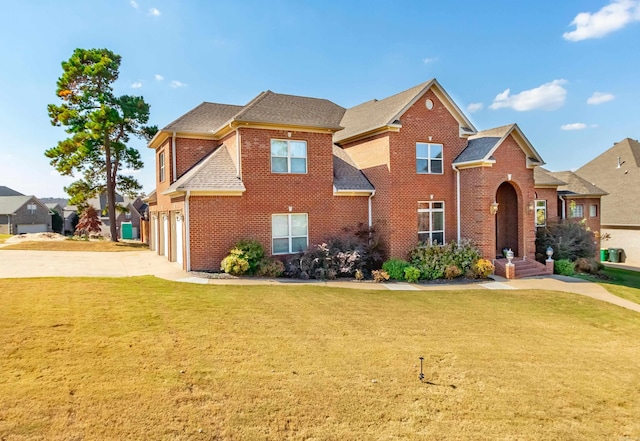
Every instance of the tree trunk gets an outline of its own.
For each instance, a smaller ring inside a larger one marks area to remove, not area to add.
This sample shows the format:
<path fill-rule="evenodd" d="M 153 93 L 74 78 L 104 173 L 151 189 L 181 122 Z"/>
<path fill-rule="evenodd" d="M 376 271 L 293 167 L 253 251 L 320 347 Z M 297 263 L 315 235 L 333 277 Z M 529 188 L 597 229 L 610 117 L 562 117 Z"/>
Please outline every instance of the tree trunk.
<path fill-rule="evenodd" d="M 115 185 L 115 180 L 113 176 L 112 169 L 113 166 L 111 161 L 110 142 L 108 134 L 105 134 L 105 144 L 106 166 L 106 171 L 107 175 L 106 180 L 107 205 L 108 209 L 109 225 L 111 238 L 109 239 L 113 242 L 118 242 L 117 228 L 116 223 L 116 216 Z"/>

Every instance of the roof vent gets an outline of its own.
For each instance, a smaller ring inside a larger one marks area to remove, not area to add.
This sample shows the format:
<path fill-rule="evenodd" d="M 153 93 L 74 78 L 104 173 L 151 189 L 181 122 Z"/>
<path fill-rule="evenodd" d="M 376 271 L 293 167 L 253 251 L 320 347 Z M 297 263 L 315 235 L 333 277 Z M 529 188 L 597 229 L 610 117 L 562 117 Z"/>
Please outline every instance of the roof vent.
<path fill-rule="evenodd" d="M 619 157 L 617 157 L 617 167 L 615 168 L 619 169 L 621 168 L 621 164 L 622 165 L 627 161 L 622 161 L 621 163 L 621 158 Z"/>

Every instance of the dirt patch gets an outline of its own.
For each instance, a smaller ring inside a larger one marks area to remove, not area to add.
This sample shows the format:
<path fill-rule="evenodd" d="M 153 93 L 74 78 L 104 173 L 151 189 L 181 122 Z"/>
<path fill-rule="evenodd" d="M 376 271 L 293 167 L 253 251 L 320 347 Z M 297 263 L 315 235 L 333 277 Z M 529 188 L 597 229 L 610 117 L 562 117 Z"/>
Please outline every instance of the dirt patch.
<path fill-rule="evenodd" d="M 56 233 L 48 232 L 42 233 L 33 233 L 21 234 L 13 236 L 5 241 L 4 243 L 8 244 L 17 243 L 37 241 L 62 241 L 66 240 L 66 237 L 60 234 Z"/>

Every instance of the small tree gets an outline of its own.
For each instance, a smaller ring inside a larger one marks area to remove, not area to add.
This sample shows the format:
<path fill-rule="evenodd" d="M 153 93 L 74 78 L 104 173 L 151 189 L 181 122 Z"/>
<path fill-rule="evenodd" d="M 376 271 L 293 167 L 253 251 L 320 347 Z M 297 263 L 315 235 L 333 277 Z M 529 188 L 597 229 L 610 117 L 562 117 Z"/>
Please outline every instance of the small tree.
<path fill-rule="evenodd" d="M 98 214 L 94 207 L 88 205 L 83 212 L 80 218 L 75 230 L 75 234 L 78 235 L 87 236 L 92 233 L 98 233 L 101 231 L 101 227 L 102 223 L 99 218 Z"/>
<path fill-rule="evenodd" d="M 560 222 L 550 223 L 545 227 L 538 230 L 536 238 L 536 255 L 538 260 L 544 261 L 547 249 L 550 245 L 554 251 L 553 258 L 557 260 L 566 259 L 573 261 L 582 257 L 593 258 L 597 252 L 596 239 L 593 232 L 589 231 L 582 222 L 565 221 Z"/>
<path fill-rule="evenodd" d="M 60 235 L 63 231 L 64 224 L 64 220 L 62 216 L 56 211 L 52 211 L 52 231 L 56 233 L 60 233 Z"/>

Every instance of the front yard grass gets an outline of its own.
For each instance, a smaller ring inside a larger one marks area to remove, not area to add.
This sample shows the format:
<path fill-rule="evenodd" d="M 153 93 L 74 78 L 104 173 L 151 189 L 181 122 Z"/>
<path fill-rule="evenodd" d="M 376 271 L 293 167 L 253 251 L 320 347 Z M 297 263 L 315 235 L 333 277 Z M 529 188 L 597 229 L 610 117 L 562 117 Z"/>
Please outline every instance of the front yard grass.
<path fill-rule="evenodd" d="M 631 301 L 640 304 L 640 272 L 610 267 L 605 267 L 601 272 L 609 278 L 609 280 L 603 280 L 589 275 L 581 274 L 577 277 L 601 284 L 606 289 L 613 294 Z"/>
<path fill-rule="evenodd" d="M 148 249 L 148 245 L 140 242 L 132 242 L 128 241 L 112 242 L 108 240 L 62 240 L 60 241 L 29 241 L 11 244 L 2 248 L 6 250 L 21 250 L 44 251 L 78 251 L 101 252 L 122 252 Z"/>
<path fill-rule="evenodd" d="M 9 238 L 12 237 L 11 235 L 7 234 L 0 234 L 0 244 L 2 243 Z"/>
<path fill-rule="evenodd" d="M 531 291 L 375 291 L 307 286 L 224 286 L 183 284 L 147 277 L 123 279 L 2 279 L 0 287 L 0 439 L 51 440 L 83 439 L 262 440 L 302 439 L 327 440 L 486 440 L 507 439 L 530 440 L 616 440 L 640 438 L 640 372 L 638 368 L 640 314 L 593 299 L 559 292 Z M 419 356 L 424 356 L 424 382 L 419 381 Z"/>

